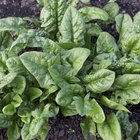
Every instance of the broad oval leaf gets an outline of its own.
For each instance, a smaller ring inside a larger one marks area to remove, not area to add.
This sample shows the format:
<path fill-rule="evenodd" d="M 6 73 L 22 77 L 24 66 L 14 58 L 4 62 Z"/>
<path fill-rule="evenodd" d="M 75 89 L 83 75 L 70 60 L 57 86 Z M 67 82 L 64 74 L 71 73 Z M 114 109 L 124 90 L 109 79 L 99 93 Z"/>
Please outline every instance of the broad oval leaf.
<path fill-rule="evenodd" d="M 104 10 L 97 7 L 88 7 L 86 6 L 84 7 L 79 10 L 82 16 L 84 17 L 85 21 L 89 21 L 95 19 L 104 20 L 102 21 L 106 21 L 110 18 L 109 17 L 108 13 Z"/>
<path fill-rule="evenodd" d="M 77 74 L 82 67 L 85 61 L 88 57 L 90 54 L 90 50 L 85 48 L 74 48 L 68 51 L 69 55 L 70 54 L 69 58 L 68 58 L 70 63 L 72 64 L 73 68 L 74 75 L 75 74 Z"/>
<path fill-rule="evenodd" d="M 84 78 L 85 83 L 86 81 L 86 86 L 87 90 L 89 90 L 93 92 L 94 93 L 101 93 L 107 91 L 112 85 L 115 79 L 115 73 L 112 71 L 106 69 L 103 69 L 99 70 L 96 72 L 92 74 L 86 75 Z"/>
<path fill-rule="evenodd" d="M 72 85 L 68 85 L 60 90 L 57 95 L 55 101 L 56 99 L 57 104 L 59 104 L 61 106 L 66 106 L 70 104 L 71 104 L 72 100 L 75 95 L 79 95 L 83 93 L 83 89 L 80 85 L 76 84 Z"/>
<path fill-rule="evenodd" d="M 106 119 L 103 123 L 99 124 L 97 124 L 97 127 L 99 135 L 101 136 L 103 140 L 119 140 L 123 139 L 121 137 L 121 130 L 120 125 L 114 113 L 109 114 L 106 118 Z"/>
<path fill-rule="evenodd" d="M 139 103 L 140 101 L 140 75 L 138 74 L 123 74 L 125 75 L 121 75 L 116 78 L 114 83 L 113 85 L 114 91 L 115 89 L 114 94 L 115 98 L 119 103 L 119 100 L 121 100 L 125 102 L 125 104 L 128 103 L 132 103 L 132 104 L 134 103 L 135 105 L 135 99 L 137 102 L 137 99 Z"/>
<path fill-rule="evenodd" d="M 22 18 L 18 17 L 9 17 L 7 18 L 1 18 L 0 21 L 0 31 L 13 31 L 18 32 L 23 31 L 26 27 L 26 23 Z"/>
<path fill-rule="evenodd" d="M 97 40 L 97 47 L 96 51 L 97 49 L 97 54 L 108 53 L 112 53 L 110 52 L 115 53 L 116 53 L 118 50 L 119 52 L 118 47 L 113 36 L 112 37 L 109 33 L 105 32 L 102 32 L 99 36 Z"/>
<path fill-rule="evenodd" d="M 83 20 L 80 14 L 75 8 L 70 6 L 66 11 L 62 20 L 61 25 L 59 29 L 61 34 L 60 42 L 69 43 L 76 43 L 84 45 L 82 44 L 86 43 L 84 41 L 85 25 Z"/>
<path fill-rule="evenodd" d="M 38 52 L 27 52 L 23 54 L 20 57 L 21 60 L 23 64 L 27 69 L 35 78 L 38 82 L 41 87 L 44 88 L 49 89 L 52 85 L 56 85 L 55 84 L 50 75 L 48 71 L 48 62 L 50 62 L 52 57 L 53 56 L 48 53 Z M 55 59 L 55 57 L 52 58 Z M 53 63 L 53 60 L 52 61 Z"/>

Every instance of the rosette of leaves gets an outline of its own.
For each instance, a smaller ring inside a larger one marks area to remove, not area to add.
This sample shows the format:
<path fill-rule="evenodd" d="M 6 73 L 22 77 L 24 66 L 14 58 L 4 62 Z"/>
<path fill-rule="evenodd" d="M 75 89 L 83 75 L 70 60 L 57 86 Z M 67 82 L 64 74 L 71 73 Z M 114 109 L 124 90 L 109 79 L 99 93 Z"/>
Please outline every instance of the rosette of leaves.
<path fill-rule="evenodd" d="M 40 18 L 40 20 L 29 18 L 6 18 L 0 19 L 0 128 L 7 128 L 8 140 L 16 140 L 21 136 L 23 140 L 29 140 L 36 138 L 39 140 L 45 140 L 50 127 L 48 123 L 49 118 L 54 117 L 60 112 L 65 116 L 81 115 L 85 118 L 80 124 L 85 139 L 89 140 L 91 133 L 96 138 L 100 137 L 104 140 L 120 140 L 126 138 L 132 138 L 138 130 L 136 123 L 130 123 L 129 116 L 130 111 L 124 106 L 128 104 L 138 104 L 140 101 L 140 61 L 139 57 L 140 37 L 139 26 L 140 16 L 139 12 L 135 15 L 133 19 L 127 14 L 121 14 L 117 15 L 119 10 L 117 3 L 111 1 L 102 9 L 95 7 L 86 6 L 76 10 L 76 6 L 79 1 L 63 0 L 55 0 L 51 1 L 45 0 L 36 0 L 43 6 Z M 116 22 L 116 27 L 119 34 L 119 40 L 117 43 L 113 36 L 106 32 L 103 32 L 100 26 L 111 22 Z M 36 29 L 30 29 L 29 21 L 36 25 Z M 98 39 L 95 41 L 90 40 L 92 36 Z M 89 1 L 82 0 L 82 2 L 88 3 Z M 112 5 L 115 8 L 111 9 Z"/>

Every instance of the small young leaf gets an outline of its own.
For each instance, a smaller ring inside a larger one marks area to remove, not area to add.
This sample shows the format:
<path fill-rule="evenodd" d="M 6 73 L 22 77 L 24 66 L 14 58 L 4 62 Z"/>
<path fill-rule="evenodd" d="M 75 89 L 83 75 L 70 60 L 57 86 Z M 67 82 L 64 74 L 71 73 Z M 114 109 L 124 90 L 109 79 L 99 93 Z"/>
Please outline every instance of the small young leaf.
<path fill-rule="evenodd" d="M 13 104 L 9 104 L 5 106 L 2 110 L 5 115 L 13 115 L 16 111 L 16 110 Z"/>

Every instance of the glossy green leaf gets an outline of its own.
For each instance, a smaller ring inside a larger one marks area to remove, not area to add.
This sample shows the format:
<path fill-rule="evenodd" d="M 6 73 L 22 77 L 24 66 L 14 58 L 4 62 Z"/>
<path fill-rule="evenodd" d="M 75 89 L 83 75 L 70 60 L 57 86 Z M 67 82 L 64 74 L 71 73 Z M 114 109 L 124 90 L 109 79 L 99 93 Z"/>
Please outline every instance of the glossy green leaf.
<path fill-rule="evenodd" d="M 81 2 L 85 3 L 89 3 L 91 1 L 89 0 L 81 0 Z"/>
<path fill-rule="evenodd" d="M 33 136 L 31 136 L 29 131 L 30 125 L 31 124 L 24 124 L 24 125 L 21 131 L 21 136 L 23 140 L 29 140 L 33 139 Z"/>
<path fill-rule="evenodd" d="M 104 10 L 100 8 L 96 7 L 88 7 L 86 6 L 84 7 L 79 10 L 82 16 L 84 17 L 85 21 L 89 21 L 95 19 L 104 20 L 102 21 L 106 21 L 110 18 L 109 17 L 108 13 Z"/>
<path fill-rule="evenodd" d="M 48 72 L 48 64 L 47 62 L 51 61 L 52 55 L 48 54 L 49 53 L 37 52 L 29 52 L 22 54 L 20 57 L 21 60 L 23 64 L 31 74 L 35 77 L 39 84 L 42 88 L 46 88 L 47 89 L 53 85 L 55 85 L 55 84 L 52 79 L 49 73 Z M 55 59 L 55 58 L 56 57 L 52 58 Z"/>
<path fill-rule="evenodd" d="M 90 117 L 86 117 L 80 124 L 80 126 L 82 130 L 83 135 L 85 139 L 85 140 L 89 140 L 90 138 L 91 133 L 92 135 L 96 135 L 96 128 L 95 123 Z"/>
<path fill-rule="evenodd" d="M 13 122 L 11 116 L 6 115 L 2 113 L 0 113 L 0 127 L 3 128 L 7 128 L 11 126 Z"/>
<path fill-rule="evenodd" d="M 136 13 L 136 15 L 134 17 L 134 28 L 137 33 L 140 33 L 140 23 L 139 25 L 140 21 L 140 12 Z"/>
<path fill-rule="evenodd" d="M 86 86 L 87 90 L 89 90 L 95 93 L 101 93 L 107 91 L 112 85 L 115 79 L 115 73 L 112 71 L 106 69 L 103 69 L 99 70 L 96 72 L 92 74 L 87 75 L 84 77 L 84 81 L 85 81 L 87 85 Z"/>
<path fill-rule="evenodd" d="M 135 99 L 137 104 L 137 100 L 140 101 L 139 94 L 140 88 L 139 84 L 140 86 L 140 75 L 138 74 L 123 74 L 125 75 L 118 76 L 115 80 L 113 87 L 115 91 L 114 94 L 115 98 L 117 101 L 121 100 L 125 103 L 123 104 L 130 103 L 135 104 Z"/>
<path fill-rule="evenodd" d="M 117 3 L 113 2 L 109 2 L 109 3 L 105 5 L 103 9 L 107 12 L 109 16 L 109 20 L 114 21 L 115 19 L 115 18 L 119 12 L 119 5 Z"/>
<path fill-rule="evenodd" d="M 134 136 L 137 132 L 138 131 L 138 127 L 136 123 L 134 123 L 136 122 L 132 123 L 129 121 L 129 117 L 128 113 L 122 111 L 118 111 L 116 114 L 117 117 L 120 123 L 123 134 L 125 136 L 128 138 L 130 138 Z"/>
<path fill-rule="evenodd" d="M 26 27 L 26 23 L 22 18 L 18 17 L 9 17 L 7 18 L 1 18 L 0 21 L 0 31 L 12 31 L 19 32 L 25 29 Z"/>
<path fill-rule="evenodd" d="M 0 88 L 2 88 L 7 85 L 11 83 L 15 78 L 17 74 L 15 73 L 9 73 L 6 75 L 1 75 L 0 80 Z"/>
<path fill-rule="evenodd" d="M 82 44 L 83 46 L 84 42 L 84 39 L 85 25 L 83 20 L 80 14 L 75 8 L 70 6 L 70 8 L 69 6 L 65 13 L 61 23 L 60 30 L 59 28 L 61 35 L 60 42 L 69 43 L 75 43 Z"/>
<path fill-rule="evenodd" d="M 101 27 L 97 24 L 93 24 L 88 28 L 87 33 L 90 34 L 92 36 L 99 36 L 102 31 Z"/>
<path fill-rule="evenodd" d="M 66 1 L 64 0 L 46 0 L 44 3 L 45 6 L 43 8 L 40 14 L 40 18 L 42 23 L 41 26 L 41 27 L 45 28 L 45 29 L 48 33 L 51 32 L 58 32 L 58 29 L 61 23 L 62 19 L 67 7 Z"/>
<path fill-rule="evenodd" d="M 7 49 L 8 47 L 9 49 L 13 40 L 11 34 L 8 32 L 0 32 L 0 49 L 1 51 Z"/>
<path fill-rule="evenodd" d="M 120 125 L 114 113 L 110 113 L 112 114 L 109 114 L 104 122 L 100 124 L 97 124 L 97 126 L 98 132 L 102 139 L 105 140 L 121 140 L 121 130 Z"/>
<path fill-rule="evenodd" d="M 8 140 L 17 140 L 20 136 L 19 128 L 17 124 L 15 123 L 13 123 L 8 129 L 7 133 L 8 137 Z"/>
<path fill-rule="evenodd" d="M 73 71 L 76 75 L 78 72 L 82 67 L 85 61 L 88 57 L 90 54 L 90 50 L 89 50 L 85 48 L 74 48 L 68 51 L 69 55 L 70 54 L 69 58 L 69 62 L 72 64 L 73 70 Z"/>
<path fill-rule="evenodd" d="M 130 112 L 126 107 L 113 101 L 108 99 L 107 97 L 103 96 L 101 98 L 101 103 L 105 106 L 112 109 L 116 110 L 120 110 L 128 112 Z"/>
<path fill-rule="evenodd" d="M 13 115 L 16 111 L 16 110 L 13 104 L 9 104 L 5 106 L 2 110 L 5 115 Z"/>
<path fill-rule="evenodd" d="M 61 89 L 58 93 L 55 100 L 56 100 L 57 104 L 59 104 L 61 106 L 66 106 L 70 104 L 71 103 L 74 96 L 79 94 L 79 95 L 83 93 L 83 89 L 80 85 L 76 84 L 72 85 L 69 85 Z"/>
<path fill-rule="evenodd" d="M 34 87 L 30 87 L 28 90 L 27 96 L 29 97 L 30 101 L 33 101 L 38 98 L 42 95 L 42 91 L 38 88 Z"/>

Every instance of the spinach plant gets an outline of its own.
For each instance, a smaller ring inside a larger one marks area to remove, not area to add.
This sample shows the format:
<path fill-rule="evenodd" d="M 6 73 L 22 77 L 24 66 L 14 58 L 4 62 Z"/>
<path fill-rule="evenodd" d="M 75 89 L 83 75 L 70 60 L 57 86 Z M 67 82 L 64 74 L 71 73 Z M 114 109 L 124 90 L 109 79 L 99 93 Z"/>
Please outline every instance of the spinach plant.
<path fill-rule="evenodd" d="M 127 14 L 119 14 L 119 5 L 111 0 L 103 9 L 87 6 L 76 9 L 78 0 L 37 0 L 40 5 L 43 6 L 39 20 L 28 17 L 23 18 L 15 17 L 4 18 L 0 19 L 0 128 L 7 128 L 8 140 L 16 140 L 21 136 L 23 140 L 30 140 L 36 138 L 39 140 L 45 140 L 50 127 L 48 123 L 49 118 L 54 117 L 60 112 L 65 116 L 81 115 L 85 118 L 80 124 L 85 139 L 90 140 L 90 134 L 94 135 L 95 139 L 99 137 L 105 140 L 121 140 L 126 138 L 131 139 L 136 134 L 138 127 L 136 123 L 130 123 L 129 118 L 130 111 L 125 106 L 129 104 L 138 104 L 140 101 L 140 50 L 140 11 L 132 18 Z M 116 28 L 119 34 L 119 41 L 116 42 L 115 38 L 110 34 L 104 31 L 101 25 L 116 22 Z M 82 0 L 83 3 L 89 3 L 89 0 Z M 35 29 L 31 28 L 29 24 L 34 24 Z M 90 38 L 94 38 L 94 41 Z"/>

